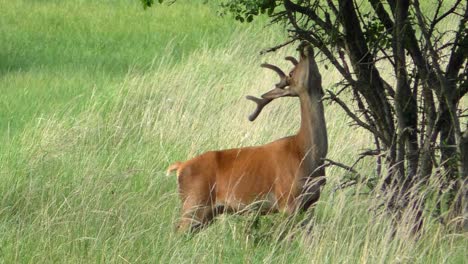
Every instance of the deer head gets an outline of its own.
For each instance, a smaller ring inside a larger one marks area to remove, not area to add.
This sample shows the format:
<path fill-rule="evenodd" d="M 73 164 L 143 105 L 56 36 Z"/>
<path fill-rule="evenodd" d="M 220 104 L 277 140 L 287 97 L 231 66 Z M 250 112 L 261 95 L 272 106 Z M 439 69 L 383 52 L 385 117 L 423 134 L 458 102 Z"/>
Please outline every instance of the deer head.
<path fill-rule="evenodd" d="M 318 69 L 314 59 L 309 60 L 309 56 L 314 56 L 313 49 L 307 46 L 301 48 L 301 57 L 299 62 L 294 57 L 288 56 L 285 59 L 291 62 L 294 66 L 287 76 L 279 67 L 267 63 L 261 64 L 261 67 L 272 70 L 277 73 L 280 78 L 280 80 L 273 89 L 264 94 L 259 98 L 252 96 L 248 96 L 245 98 L 258 104 L 255 110 L 249 117 L 249 121 L 254 121 L 258 116 L 266 105 L 275 99 L 282 97 L 297 97 L 303 95 L 307 95 L 318 94 L 320 99 L 324 92 L 321 89 L 321 85 L 314 85 L 314 81 L 321 80 L 320 75 L 316 76 Z M 319 88 L 315 90 L 314 88 Z"/>

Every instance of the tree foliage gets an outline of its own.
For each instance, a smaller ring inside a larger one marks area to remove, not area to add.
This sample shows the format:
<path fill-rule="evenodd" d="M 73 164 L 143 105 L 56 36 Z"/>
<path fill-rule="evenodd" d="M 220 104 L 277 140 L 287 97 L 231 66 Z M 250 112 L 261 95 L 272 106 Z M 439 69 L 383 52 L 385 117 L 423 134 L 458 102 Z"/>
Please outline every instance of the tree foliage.
<path fill-rule="evenodd" d="M 327 98 L 340 105 L 357 125 L 369 131 L 374 136 L 374 148 L 364 152 L 358 160 L 371 155 L 376 161 L 376 177 L 382 179 L 383 184 L 380 189 L 387 193 L 385 205 L 395 213 L 410 208 L 418 215 L 414 222 L 416 230 L 422 224 L 421 214 L 425 199 L 420 193 L 431 177 L 437 177 L 440 184 L 438 194 L 449 193 L 445 200 L 454 216 L 466 217 L 467 208 L 468 144 L 468 124 L 465 117 L 467 108 L 459 103 L 468 91 L 468 75 L 467 58 L 468 50 L 467 23 L 468 17 L 466 0 L 434 0 L 432 11 L 422 11 L 419 0 L 370 0 L 366 1 L 348 0 L 317 0 L 313 1 L 269 0 L 235 0 L 223 2 L 222 7 L 240 21 L 251 22 L 256 15 L 267 14 L 273 23 L 284 23 L 290 39 L 266 51 L 273 51 L 297 41 L 308 42 L 321 52 L 322 56 L 341 74 L 342 80 L 338 85 L 337 92 L 329 91 Z M 442 26 L 448 21 L 456 21 L 456 25 Z M 141 0 L 149 6 L 152 0 Z M 458 221 L 467 227 L 467 220 Z"/>

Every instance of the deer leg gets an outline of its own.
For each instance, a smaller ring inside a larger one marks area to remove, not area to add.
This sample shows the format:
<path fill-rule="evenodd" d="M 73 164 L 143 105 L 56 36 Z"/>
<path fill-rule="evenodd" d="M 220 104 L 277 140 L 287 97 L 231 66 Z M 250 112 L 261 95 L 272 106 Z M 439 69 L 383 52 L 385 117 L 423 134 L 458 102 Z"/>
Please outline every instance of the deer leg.
<path fill-rule="evenodd" d="M 285 213 L 290 216 L 295 215 L 300 204 L 299 204 L 297 199 L 296 198 L 300 193 L 300 186 L 299 188 L 294 184 L 293 183 L 292 187 L 287 187 L 288 186 L 292 186 L 288 184 L 285 188 L 281 185 L 276 187 L 278 188 L 275 191 L 275 196 L 277 203 L 279 211 Z"/>
<path fill-rule="evenodd" d="M 212 201 L 210 192 L 205 192 L 199 189 L 195 188 L 191 190 L 190 194 L 185 196 L 182 208 L 182 216 L 178 226 L 178 231 L 188 231 L 195 232 L 199 231 L 211 223 L 214 217 L 219 209 L 214 206 L 214 201 Z"/>
<path fill-rule="evenodd" d="M 315 207 L 315 203 L 319 200 L 320 196 L 321 188 L 326 182 L 325 177 L 318 177 L 316 178 L 308 178 L 302 189 L 301 194 L 298 200 L 299 200 L 300 206 L 299 210 L 304 212 L 308 211 L 306 218 L 300 223 L 301 227 L 305 228 L 308 234 L 311 230 L 313 226 L 312 225 Z"/>
<path fill-rule="evenodd" d="M 181 219 L 177 226 L 177 230 L 181 232 L 188 231 L 195 232 L 200 230 L 211 222 L 215 214 L 214 200 L 212 202 L 212 191 L 207 182 L 198 180 L 199 179 L 205 179 L 193 174 L 187 174 L 179 177 L 179 190 L 182 202 L 183 200 Z"/>
<path fill-rule="evenodd" d="M 309 177 L 306 181 L 302 187 L 301 193 L 298 198 L 299 202 L 299 206 L 301 211 L 306 211 L 319 200 L 320 196 L 321 187 L 326 183 L 326 179 L 323 177 L 317 177 L 313 178 Z"/>
<path fill-rule="evenodd" d="M 213 209 L 209 204 L 200 203 L 200 201 L 194 201 L 192 202 L 186 202 L 183 207 L 182 212 L 181 220 L 179 222 L 177 226 L 178 231 L 183 232 L 188 231 L 195 232 L 199 231 L 211 223 L 213 219 L 214 214 Z"/>
<path fill-rule="evenodd" d="M 282 241 L 283 240 L 287 238 L 292 238 L 294 234 L 290 233 L 294 226 L 295 219 L 298 207 L 297 206 L 297 201 L 292 195 L 288 195 L 282 197 L 278 199 L 278 205 L 280 212 L 284 213 L 288 216 L 287 217 L 279 232 L 278 236 L 278 240 Z"/>

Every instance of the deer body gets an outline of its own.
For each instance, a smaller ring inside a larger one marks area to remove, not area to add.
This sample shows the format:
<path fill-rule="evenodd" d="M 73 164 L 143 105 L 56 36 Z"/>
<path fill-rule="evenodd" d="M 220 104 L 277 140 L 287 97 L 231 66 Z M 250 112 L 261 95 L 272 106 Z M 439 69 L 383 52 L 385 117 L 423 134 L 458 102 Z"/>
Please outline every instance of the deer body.
<path fill-rule="evenodd" d="M 249 97 L 259 104 L 258 114 L 264 106 L 274 99 L 285 96 L 298 96 L 301 104 L 301 125 L 299 131 L 296 135 L 283 138 L 261 146 L 249 147 L 207 152 L 185 162 L 177 162 L 169 167 L 168 173 L 177 169 L 179 192 L 182 202 L 182 218 L 179 224 L 179 230 L 193 229 L 209 223 L 213 217 L 221 211 L 238 212 L 250 205 L 261 201 L 261 211 L 265 213 L 281 211 L 291 214 L 298 210 L 305 210 L 318 200 L 320 195 L 320 186 L 324 184 L 325 171 L 321 166 L 327 153 L 328 145 L 323 106 L 320 100 L 323 95 L 320 76 L 312 54 L 308 53 L 302 54 L 300 62 L 295 62 L 296 66 L 291 72 L 289 77 L 276 67 L 271 65 L 265 67 L 275 70 L 282 79 L 275 89 L 263 95 L 263 99 Z M 290 89 L 283 89 L 288 85 Z"/>

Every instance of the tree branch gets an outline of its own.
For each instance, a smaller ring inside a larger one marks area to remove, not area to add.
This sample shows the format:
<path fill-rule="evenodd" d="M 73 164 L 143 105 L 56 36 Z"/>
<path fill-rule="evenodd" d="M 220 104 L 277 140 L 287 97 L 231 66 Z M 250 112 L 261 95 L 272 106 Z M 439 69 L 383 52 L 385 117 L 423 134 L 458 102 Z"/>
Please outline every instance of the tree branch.
<path fill-rule="evenodd" d="M 330 94 L 330 99 L 338 103 L 347 114 L 350 117 L 360 126 L 366 129 L 372 133 L 377 136 L 383 141 L 385 141 L 385 137 L 376 129 L 363 121 L 352 112 L 344 102 L 335 95 L 332 91 L 328 90 L 326 91 Z"/>
<path fill-rule="evenodd" d="M 437 17 L 441 6 L 443 1 L 439 0 L 439 2 L 433 19 L 430 26 L 429 31 L 430 35 L 432 35 L 432 33 L 436 25 L 444 19 L 451 14 L 455 12 L 461 2 L 461 0 L 456 0 L 452 7 L 443 14 L 441 16 Z"/>
<path fill-rule="evenodd" d="M 270 52 L 274 52 L 294 42 L 299 39 L 296 37 L 293 38 L 285 42 L 280 44 L 273 47 L 268 48 L 261 51 L 260 50 L 260 55 L 263 55 Z"/>
<path fill-rule="evenodd" d="M 446 68 L 446 77 L 448 82 L 452 83 L 457 81 L 458 73 L 463 65 L 467 59 L 468 49 L 468 37 L 466 31 L 466 25 L 468 18 L 468 7 L 465 7 L 465 11 L 464 16 L 460 22 L 455 37 L 454 43 L 452 47 L 450 58 Z M 466 92 L 467 86 L 463 87 L 463 82 L 458 89 L 458 91 L 455 91 L 454 99 L 458 101 Z M 463 91 L 465 88 L 465 92 Z"/>

